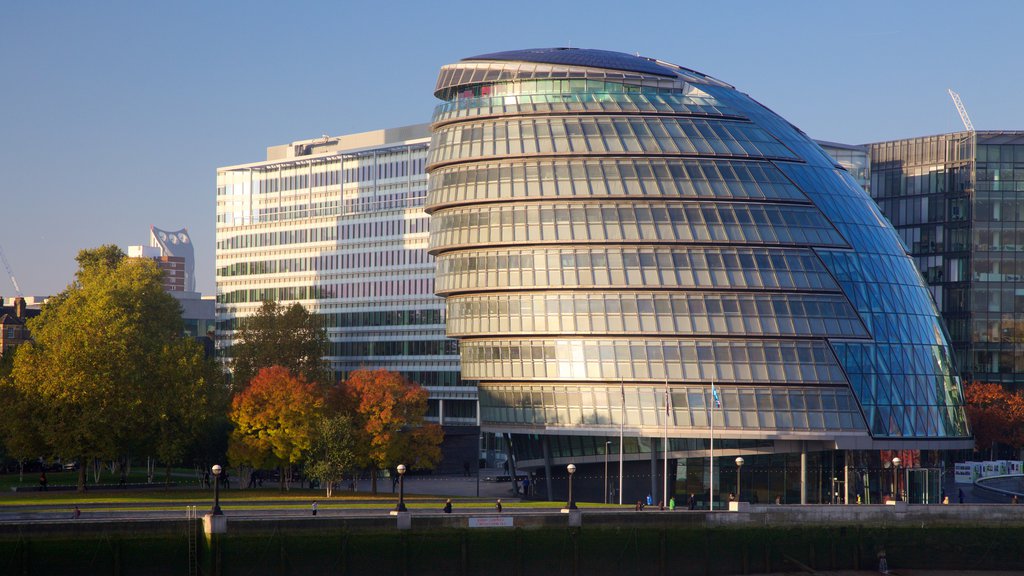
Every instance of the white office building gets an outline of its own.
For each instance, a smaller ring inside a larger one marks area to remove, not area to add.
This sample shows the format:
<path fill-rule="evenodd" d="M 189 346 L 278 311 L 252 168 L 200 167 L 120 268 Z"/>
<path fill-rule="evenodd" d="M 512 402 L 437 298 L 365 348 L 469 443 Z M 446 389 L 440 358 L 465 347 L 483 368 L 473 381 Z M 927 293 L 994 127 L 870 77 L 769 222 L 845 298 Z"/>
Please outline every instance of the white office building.
<path fill-rule="evenodd" d="M 227 357 L 238 320 L 255 313 L 266 299 L 288 305 L 296 301 L 323 318 L 331 344 L 328 360 L 337 379 L 358 368 L 385 368 L 402 373 L 430 392 L 430 419 L 448 426 L 474 426 L 478 424 L 476 386 L 461 380 L 457 342 L 445 336 L 444 300 L 434 295 L 434 258 L 428 254 L 428 218 L 423 210 L 427 186 L 426 161 L 430 135 L 428 124 L 335 137 L 322 137 L 268 148 L 266 161 L 218 168 L 216 221 L 217 347 Z"/>

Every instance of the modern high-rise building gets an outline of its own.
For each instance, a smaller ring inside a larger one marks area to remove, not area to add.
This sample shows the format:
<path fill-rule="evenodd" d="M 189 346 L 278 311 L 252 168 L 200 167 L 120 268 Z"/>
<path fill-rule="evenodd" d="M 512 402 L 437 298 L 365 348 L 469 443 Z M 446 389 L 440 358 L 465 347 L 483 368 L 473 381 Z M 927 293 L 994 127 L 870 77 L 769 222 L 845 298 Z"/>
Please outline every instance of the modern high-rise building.
<path fill-rule="evenodd" d="M 965 380 L 1001 383 L 1017 391 L 1024 385 L 1024 197 L 1024 131 L 977 131 L 945 134 L 870 144 L 870 193 L 906 244 L 921 274 L 925 277 L 948 327 L 956 362 Z"/>
<path fill-rule="evenodd" d="M 430 127 L 416 126 L 300 141 L 268 148 L 267 160 L 217 169 L 216 265 L 218 347 L 227 354 L 238 323 L 258 310 L 265 299 L 288 305 L 295 301 L 322 318 L 330 340 L 329 364 L 338 379 L 357 369 L 382 367 L 401 373 L 429 390 L 430 420 L 473 430 L 464 460 L 476 460 L 477 397 L 475 385 L 461 380 L 456 341 L 446 337 L 444 330 L 444 301 L 433 293 L 435 259 L 427 253 L 428 218 L 422 209 L 427 187 L 426 162 Z M 463 459 L 454 466 L 462 472 Z"/>
<path fill-rule="evenodd" d="M 162 287 L 170 294 L 177 299 L 182 308 L 183 330 L 184 334 L 198 339 L 212 351 L 212 340 L 208 339 L 214 330 L 215 320 L 215 306 L 211 296 L 205 296 L 195 291 L 194 249 L 187 229 L 169 232 L 150 226 L 150 246 L 136 245 L 128 247 L 127 256 L 135 258 L 151 258 L 163 273 Z"/>
<path fill-rule="evenodd" d="M 674 493 L 726 494 L 740 473 L 733 459 L 742 455 L 745 499 L 821 502 L 863 496 L 870 502 L 895 490 L 911 500 L 925 501 L 938 495 L 938 450 L 973 446 L 946 332 L 927 289 L 898 236 L 852 174 L 795 127 L 728 84 L 692 70 L 658 60 L 613 52 L 564 48 L 512 51 L 472 57 L 441 68 L 434 94 L 442 101 L 434 113 L 429 161 L 430 252 L 437 257 L 437 293 L 447 298 L 448 335 L 460 339 L 463 377 L 478 381 L 483 430 L 511 435 L 516 465 L 537 475 L 539 495 L 564 496 L 566 464 L 576 464 L 579 497 L 602 499 L 602 469 L 624 452 L 623 498 L 629 502 L 649 493 L 659 500 L 664 480 Z M 896 454 L 908 475 L 900 482 L 883 466 Z"/>
<path fill-rule="evenodd" d="M 195 292 L 195 278 L 194 249 L 186 227 L 176 231 L 169 231 L 161 230 L 151 226 L 150 231 L 150 246 L 160 250 L 160 256 L 164 258 L 166 262 L 180 262 L 183 266 L 180 270 L 171 266 L 162 267 L 165 271 L 166 276 L 176 282 L 174 290 L 180 291 Z"/>

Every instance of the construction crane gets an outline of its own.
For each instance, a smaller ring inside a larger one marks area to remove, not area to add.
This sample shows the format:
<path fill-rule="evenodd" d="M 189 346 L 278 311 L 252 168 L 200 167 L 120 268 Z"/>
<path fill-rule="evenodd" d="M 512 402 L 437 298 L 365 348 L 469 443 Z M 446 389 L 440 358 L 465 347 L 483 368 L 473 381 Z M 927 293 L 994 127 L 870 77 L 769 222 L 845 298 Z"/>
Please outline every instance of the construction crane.
<path fill-rule="evenodd" d="M 12 270 L 3 250 L 2 245 L 0 245 L 0 260 L 3 264 L 8 275 L 15 289 L 17 297 L 23 296 Z"/>
<path fill-rule="evenodd" d="M 947 89 L 948 92 L 954 103 L 967 132 L 974 132 L 975 130 L 966 110 L 961 100 L 960 95 L 951 89 Z"/>

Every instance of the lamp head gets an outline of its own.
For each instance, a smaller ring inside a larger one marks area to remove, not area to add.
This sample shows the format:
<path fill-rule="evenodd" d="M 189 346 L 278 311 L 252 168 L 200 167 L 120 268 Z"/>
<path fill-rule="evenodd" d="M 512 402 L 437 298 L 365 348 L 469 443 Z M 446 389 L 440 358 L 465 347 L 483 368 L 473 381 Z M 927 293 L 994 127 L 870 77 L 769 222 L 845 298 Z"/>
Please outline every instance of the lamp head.
<path fill-rule="evenodd" d="M 576 466 L 571 463 L 567 465 L 567 470 L 570 475 L 574 474 L 576 470 Z"/>
<path fill-rule="evenodd" d="M 893 466 L 898 467 L 900 466 L 901 462 L 900 458 L 898 457 L 894 457 L 892 460 Z"/>
<path fill-rule="evenodd" d="M 745 461 L 742 457 L 737 457 L 735 460 L 736 466 L 740 467 L 744 465 Z"/>
<path fill-rule="evenodd" d="M 407 469 L 405 465 L 400 463 L 397 467 L 397 471 L 399 475 L 404 475 Z"/>
<path fill-rule="evenodd" d="M 211 470 L 214 475 L 215 476 L 219 476 L 222 471 L 222 467 L 218 464 L 216 464 L 212 466 Z"/>

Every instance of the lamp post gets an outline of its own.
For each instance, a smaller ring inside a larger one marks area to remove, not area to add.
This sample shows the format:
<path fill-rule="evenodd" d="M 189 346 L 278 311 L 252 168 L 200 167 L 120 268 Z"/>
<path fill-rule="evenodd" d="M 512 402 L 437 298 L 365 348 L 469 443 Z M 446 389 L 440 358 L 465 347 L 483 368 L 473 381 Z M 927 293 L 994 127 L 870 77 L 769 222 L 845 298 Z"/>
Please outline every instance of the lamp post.
<path fill-rule="evenodd" d="M 740 494 L 741 474 L 741 468 L 745 462 L 742 457 L 736 457 L 735 461 L 737 468 L 737 479 L 736 498 L 737 502 L 741 500 Z"/>
<path fill-rule="evenodd" d="M 218 464 L 212 466 L 211 470 L 214 476 L 215 497 L 211 515 L 222 515 L 222 511 L 219 505 L 219 478 L 223 468 Z"/>
<path fill-rule="evenodd" d="M 407 509 L 404 503 L 404 475 L 407 469 L 404 464 L 399 464 L 396 469 L 399 476 L 399 501 L 396 510 L 399 512 L 406 512 Z"/>
<path fill-rule="evenodd" d="M 899 500 L 900 498 L 899 468 L 901 463 L 900 457 L 894 457 L 892 460 L 893 467 L 894 481 L 894 499 Z"/>
<path fill-rule="evenodd" d="M 572 488 L 573 484 L 573 476 L 576 470 L 576 466 L 571 463 L 567 465 L 568 477 L 568 501 L 567 508 L 571 510 L 577 509 L 573 496 L 573 492 Z"/>
<path fill-rule="evenodd" d="M 608 454 L 610 447 L 610 441 L 606 441 L 605 444 L 604 480 L 604 503 L 607 504 L 608 502 Z"/>

